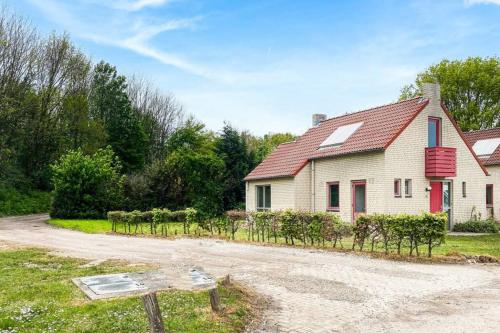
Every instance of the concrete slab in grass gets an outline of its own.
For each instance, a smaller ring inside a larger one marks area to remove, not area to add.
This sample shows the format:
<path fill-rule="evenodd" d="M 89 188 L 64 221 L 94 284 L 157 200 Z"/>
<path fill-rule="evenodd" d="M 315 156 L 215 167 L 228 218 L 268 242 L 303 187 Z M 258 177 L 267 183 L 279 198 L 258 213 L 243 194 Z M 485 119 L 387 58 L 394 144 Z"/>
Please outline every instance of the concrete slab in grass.
<path fill-rule="evenodd" d="M 146 271 L 148 272 L 124 273 L 112 274 L 92 276 L 82 277 L 71 279 L 91 300 L 126 296 L 146 293 L 148 292 L 167 289 L 171 287 L 165 274 L 159 271 Z"/>

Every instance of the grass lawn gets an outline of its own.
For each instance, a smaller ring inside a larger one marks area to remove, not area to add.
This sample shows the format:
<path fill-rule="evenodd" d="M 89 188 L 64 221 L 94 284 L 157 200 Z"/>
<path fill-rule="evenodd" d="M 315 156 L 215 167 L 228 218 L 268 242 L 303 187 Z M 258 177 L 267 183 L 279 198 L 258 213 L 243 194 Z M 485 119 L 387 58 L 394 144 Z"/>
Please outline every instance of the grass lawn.
<path fill-rule="evenodd" d="M 447 236 L 445 244 L 433 249 L 433 254 L 440 255 L 455 254 L 457 253 L 469 255 L 489 255 L 500 259 L 500 234 L 493 234 L 481 236 Z M 102 233 L 111 232 L 111 223 L 106 220 L 70 220 L 52 219 L 47 223 L 57 226 L 82 231 L 88 233 Z M 171 223 L 168 227 L 168 235 L 182 235 L 183 229 L 182 223 Z M 240 241 L 248 241 L 248 234 L 246 229 L 239 229 L 234 238 Z M 200 234 L 206 236 L 212 236 L 209 232 L 202 230 L 195 225 L 191 225 L 191 234 Z M 342 241 L 345 249 L 350 249 L 352 245 L 352 239 L 346 239 Z M 150 234 L 149 224 L 143 224 L 143 229 L 144 235 Z M 285 244 L 284 238 L 278 238 L 278 244 Z M 118 232 L 124 232 L 123 225 L 118 225 Z M 421 253 L 426 253 L 426 246 L 420 246 Z M 301 247 L 302 243 L 296 240 L 295 244 Z M 377 251 L 382 251 L 382 248 L 378 248 Z M 408 249 L 403 249 L 405 254 Z M 226 237 L 223 232 L 222 237 Z M 366 246 L 367 250 L 370 247 Z M 257 240 L 255 235 L 255 241 Z"/>
<path fill-rule="evenodd" d="M 146 268 L 128 266 L 122 262 L 106 262 L 95 267 L 81 268 L 85 260 L 52 256 L 43 250 L 33 249 L 2 249 L 0 253 L 0 333 L 37 332 L 149 332 L 147 320 L 140 297 L 133 297 L 91 301 L 69 280 L 74 277 L 138 270 Z M 172 290 L 157 293 L 166 331 L 171 332 L 230 332 L 241 331 L 244 325 L 250 309 L 247 296 L 235 287 L 219 287 L 221 301 L 227 308 L 223 315 L 213 315 L 210 308 L 208 292 L 204 291 L 195 292 Z"/>

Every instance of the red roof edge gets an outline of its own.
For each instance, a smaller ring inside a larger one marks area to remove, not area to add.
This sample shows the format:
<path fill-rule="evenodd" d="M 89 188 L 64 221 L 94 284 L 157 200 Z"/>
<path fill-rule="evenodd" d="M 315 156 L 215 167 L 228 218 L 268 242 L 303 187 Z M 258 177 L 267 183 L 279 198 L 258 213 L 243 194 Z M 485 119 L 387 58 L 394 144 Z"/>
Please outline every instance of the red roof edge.
<path fill-rule="evenodd" d="M 295 171 L 294 169 L 293 176 L 296 176 L 309 162 L 309 160 L 307 160 L 299 166 Z"/>
<path fill-rule="evenodd" d="M 388 148 L 401 134 L 413 121 L 422 111 L 428 104 L 429 102 L 429 100 L 427 99 L 418 110 L 415 114 L 391 139 L 384 147 L 384 150 Z"/>
<path fill-rule="evenodd" d="M 451 115 L 447 108 L 444 104 L 445 103 L 441 102 L 441 107 L 449 119 L 452 123 L 459 134 L 461 138 L 466 145 L 473 156 L 485 174 L 486 175 L 488 176 L 489 174 L 486 168 L 473 150 L 472 147 L 465 138 L 465 137 L 462 131 L 459 127 L 458 125 Z"/>
<path fill-rule="evenodd" d="M 296 175 L 276 175 L 274 176 L 260 176 L 252 177 L 250 178 L 246 177 L 242 180 L 247 181 L 257 181 L 269 179 L 275 179 L 288 178 L 292 178 Z"/>

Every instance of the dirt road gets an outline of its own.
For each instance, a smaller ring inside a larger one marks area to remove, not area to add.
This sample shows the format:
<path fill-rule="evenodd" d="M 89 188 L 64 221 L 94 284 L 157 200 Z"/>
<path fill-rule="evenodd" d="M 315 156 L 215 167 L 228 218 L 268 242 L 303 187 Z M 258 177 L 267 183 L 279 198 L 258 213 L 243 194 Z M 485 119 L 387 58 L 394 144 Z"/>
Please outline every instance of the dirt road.
<path fill-rule="evenodd" d="M 271 306 L 265 314 L 266 319 L 261 328 L 261 332 L 475 332 L 498 332 L 500 325 L 500 266 L 477 265 L 419 264 L 381 260 L 355 255 L 298 249 L 254 246 L 213 240 L 182 239 L 176 240 L 150 239 L 108 235 L 94 235 L 50 227 L 43 222 L 49 217 L 42 215 L 0 219 L 0 240 L 48 248 L 61 254 L 92 259 L 122 259 L 159 264 L 166 273 L 174 287 L 184 288 L 189 286 L 187 270 L 196 264 L 219 278 L 229 273 L 234 278 L 247 284 L 271 300 Z"/>

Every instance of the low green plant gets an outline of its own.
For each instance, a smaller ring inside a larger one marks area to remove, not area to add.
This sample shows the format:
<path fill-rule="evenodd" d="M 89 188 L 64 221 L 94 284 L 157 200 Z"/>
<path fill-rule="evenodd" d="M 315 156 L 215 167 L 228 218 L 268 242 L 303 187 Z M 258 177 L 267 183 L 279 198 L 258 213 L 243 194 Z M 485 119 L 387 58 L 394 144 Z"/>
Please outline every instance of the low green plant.
<path fill-rule="evenodd" d="M 0 216 L 27 215 L 25 214 L 45 213 L 50 211 L 51 199 L 52 197 L 50 193 L 46 192 L 31 190 L 18 190 L 12 187 L 4 187 L 0 185 Z"/>
<path fill-rule="evenodd" d="M 118 224 L 123 223 L 125 229 L 126 227 L 126 221 L 125 216 L 126 212 L 122 211 L 110 211 L 106 214 L 108 219 L 112 224 L 112 231 L 116 232 Z"/>
<path fill-rule="evenodd" d="M 494 222 L 489 220 L 485 221 L 478 221 L 473 220 L 462 223 L 455 224 L 453 230 L 453 231 L 458 232 L 484 233 L 498 233 L 498 225 Z"/>

